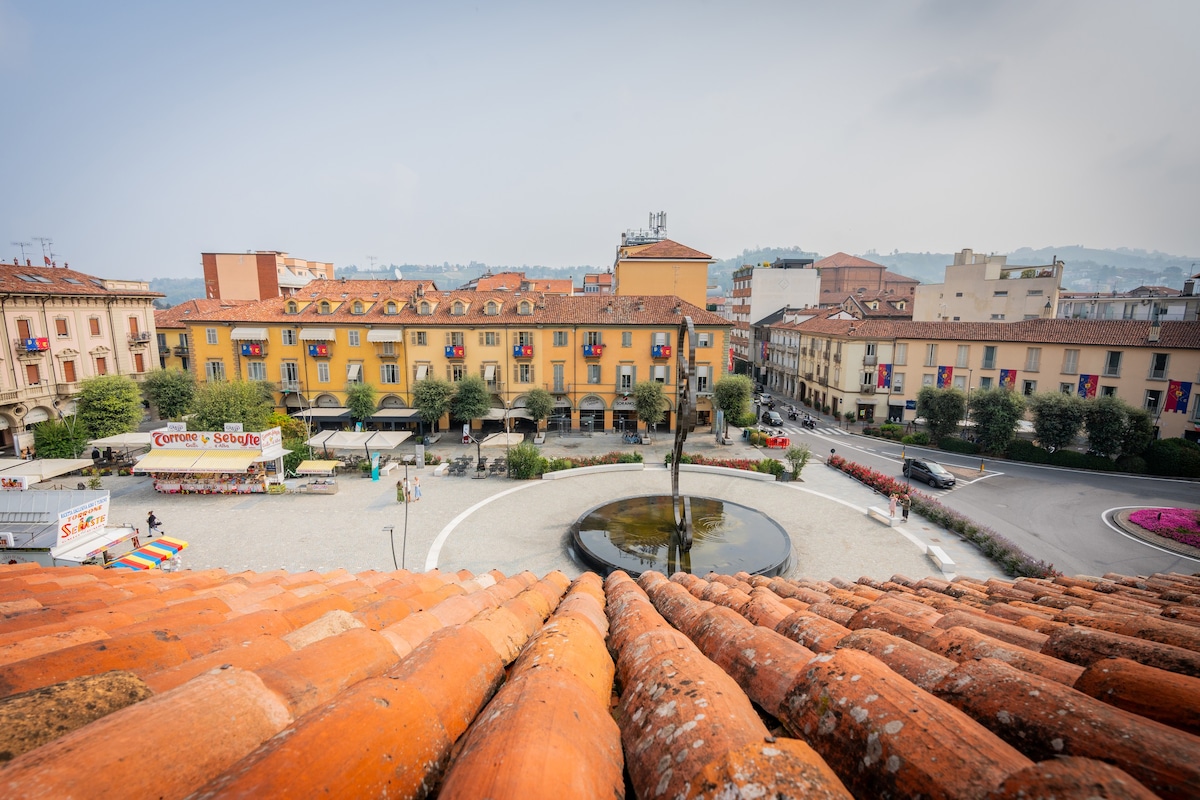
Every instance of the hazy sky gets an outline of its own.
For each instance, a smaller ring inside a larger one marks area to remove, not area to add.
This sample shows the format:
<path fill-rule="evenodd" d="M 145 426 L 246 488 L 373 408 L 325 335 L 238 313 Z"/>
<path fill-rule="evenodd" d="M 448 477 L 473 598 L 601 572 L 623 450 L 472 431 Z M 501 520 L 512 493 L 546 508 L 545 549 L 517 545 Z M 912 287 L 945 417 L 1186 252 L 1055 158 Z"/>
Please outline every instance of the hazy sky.
<path fill-rule="evenodd" d="M 51 236 L 59 263 L 109 277 L 199 277 L 201 252 L 276 249 L 338 265 L 380 263 L 611 264 L 621 230 L 646 226 L 648 211 L 667 211 L 669 237 L 723 259 L 757 246 L 797 246 L 818 252 L 1008 250 L 1023 246 L 1133 247 L 1200 256 L 1200 1 L 1100 0 L 829 2 L 232 2 L 0 0 L 0 91 L 7 120 L 0 128 L 0 255 L 10 260 L 20 249 L 7 243 Z"/>

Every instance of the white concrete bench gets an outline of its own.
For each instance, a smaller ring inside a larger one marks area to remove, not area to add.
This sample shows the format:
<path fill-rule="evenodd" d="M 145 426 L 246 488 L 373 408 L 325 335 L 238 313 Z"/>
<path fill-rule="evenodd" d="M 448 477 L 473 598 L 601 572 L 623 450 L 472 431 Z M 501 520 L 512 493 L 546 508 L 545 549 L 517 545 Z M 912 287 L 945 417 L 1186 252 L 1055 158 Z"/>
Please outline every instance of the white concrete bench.
<path fill-rule="evenodd" d="M 940 547 L 933 545 L 928 545 L 926 553 L 937 566 L 944 572 L 951 574 L 955 572 L 956 566 L 955 562 Z"/>
<path fill-rule="evenodd" d="M 889 527 L 898 526 L 901 522 L 901 517 L 894 517 L 890 515 L 887 508 L 879 507 L 868 507 L 866 512 L 868 517 L 875 519 Z"/>
<path fill-rule="evenodd" d="M 448 470 L 450 465 L 447 463 L 441 463 L 435 467 L 433 472 L 434 476 L 442 476 L 446 474 Z"/>
<path fill-rule="evenodd" d="M 380 467 L 380 475 L 387 475 L 394 470 L 399 466 L 399 462 L 390 462 Z"/>

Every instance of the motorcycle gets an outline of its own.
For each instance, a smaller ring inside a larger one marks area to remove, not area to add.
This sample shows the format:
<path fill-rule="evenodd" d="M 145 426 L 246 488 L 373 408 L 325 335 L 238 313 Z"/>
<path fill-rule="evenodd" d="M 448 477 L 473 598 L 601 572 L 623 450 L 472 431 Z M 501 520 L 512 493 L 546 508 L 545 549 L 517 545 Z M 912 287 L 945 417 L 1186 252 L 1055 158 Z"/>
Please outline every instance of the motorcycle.
<path fill-rule="evenodd" d="M 802 427 L 812 430 L 815 430 L 815 420 L 810 417 L 806 416 L 802 422 Z"/>
<path fill-rule="evenodd" d="M 798 412 L 794 409 L 788 410 L 787 418 L 791 421 L 795 421 L 799 419 Z"/>

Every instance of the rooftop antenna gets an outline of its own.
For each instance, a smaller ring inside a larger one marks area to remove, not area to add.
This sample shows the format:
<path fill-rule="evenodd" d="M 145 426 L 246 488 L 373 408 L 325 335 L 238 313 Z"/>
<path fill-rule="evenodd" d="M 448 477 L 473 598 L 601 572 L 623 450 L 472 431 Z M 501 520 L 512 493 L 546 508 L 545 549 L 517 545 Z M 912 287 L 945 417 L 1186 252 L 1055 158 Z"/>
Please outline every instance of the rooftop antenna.
<path fill-rule="evenodd" d="M 376 257 L 368 255 L 366 258 L 368 260 L 370 267 L 369 271 L 374 272 L 375 270 L 375 265 L 378 259 Z"/>
<path fill-rule="evenodd" d="M 399 281 L 403 280 L 401 270 L 397 268 L 393 269 L 395 280 Z"/>
<path fill-rule="evenodd" d="M 24 261 L 26 260 L 25 248 L 33 246 L 31 242 L 19 242 L 15 241 L 9 243 L 13 246 L 18 246 L 21 250 L 21 260 Z"/>
<path fill-rule="evenodd" d="M 43 252 L 44 262 L 47 267 L 52 263 L 52 240 L 47 237 L 30 237 L 35 241 L 40 242 Z"/>

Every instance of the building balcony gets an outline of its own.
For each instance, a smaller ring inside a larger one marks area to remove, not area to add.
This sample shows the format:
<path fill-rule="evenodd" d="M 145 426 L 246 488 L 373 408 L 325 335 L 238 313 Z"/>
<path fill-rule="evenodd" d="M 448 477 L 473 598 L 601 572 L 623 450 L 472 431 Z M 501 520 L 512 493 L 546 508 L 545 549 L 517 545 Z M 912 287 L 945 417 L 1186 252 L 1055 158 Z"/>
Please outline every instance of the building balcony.
<path fill-rule="evenodd" d="M 828 378 L 824 376 L 818 376 L 817 383 L 822 386 L 828 386 Z"/>
<path fill-rule="evenodd" d="M 835 353 L 832 357 L 833 363 L 841 365 L 842 361 L 842 358 L 840 353 Z"/>
<path fill-rule="evenodd" d="M 863 366 L 876 366 L 878 362 L 878 359 L 876 355 L 864 355 L 863 360 Z"/>
<path fill-rule="evenodd" d="M 873 384 L 862 384 L 860 388 L 860 393 L 866 395 L 875 395 L 877 388 L 876 384 L 872 383 Z"/>
<path fill-rule="evenodd" d="M 810 371 L 802 373 L 805 380 L 812 381 L 814 378 L 814 373 Z"/>
<path fill-rule="evenodd" d="M 602 356 L 604 348 L 604 345 L 600 344 L 584 344 L 582 347 L 582 354 L 584 358 L 598 358 Z"/>
<path fill-rule="evenodd" d="M 178 345 L 173 348 L 173 352 L 175 356 L 180 357 L 184 357 L 189 355 L 190 351 L 189 347 L 186 345 Z"/>
<path fill-rule="evenodd" d="M 265 346 L 261 343 L 255 342 L 242 342 L 238 349 L 241 356 L 246 357 L 265 357 L 267 353 Z"/>
<path fill-rule="evenodd" d="M 554 394 L 566 394 L 571 392 L 572 388 L 572 384 L 564 382 L 554 382 L 545 384 L 545 389 Z"/>
<path fill-rule="evenodd" d="M 42 337 L 36 338 L 19 338 L 14 340 L 14 349 L 18 356 L 25 355 L 30 355 L 35 356 L 47 351 L 50 349 L 50 343 L 48 338 Z"/>
<path fill-rule="evenodd" d="M 152 336 L 149 331 L 135 332 L 128 333 L 128 342 L 131 347 L 145 347 L 151 340 Z"/>
<path fill-rule="evenodd" d="M 444 356 L 448 359 L 465 359 L 465 345 L 446 345 L 444 349 Z"/>
<path fill-rule="evenodd" d="M 160 357 L 166 358 L 172 356 L 172 347 L 164 345 L 159 347 L 159 353 Z"/>
<path fill-rule="evenodd" d="M 651 348 L 651 357 L 656 359 L 665 358 L 670 358 L 672 354 L 672 347 L 669 345 L 653 345 Z"/>
<path fill-rule="evenodd" d="M 300 382 L 297 380 L 283 380 L 278 383 L 279 392 L 300 392 Z"/>
<path fill-rule="evenodd" d="M 830 351 L 826 350 L 821 355 L 821 360 L 828 362 L 831 360 L 831 355 Z"/>
<path fill-rule="evenodd" d="M 534 356 L 534 349 L 533 345 L 525 344 L 518 344 L 512 346 L 512 357 L 516 359 L 531 358 Z"/>

